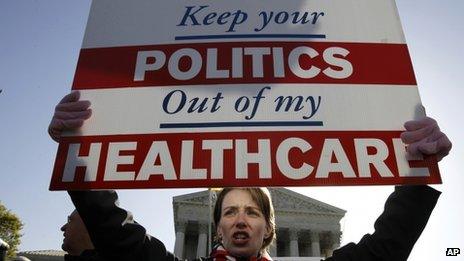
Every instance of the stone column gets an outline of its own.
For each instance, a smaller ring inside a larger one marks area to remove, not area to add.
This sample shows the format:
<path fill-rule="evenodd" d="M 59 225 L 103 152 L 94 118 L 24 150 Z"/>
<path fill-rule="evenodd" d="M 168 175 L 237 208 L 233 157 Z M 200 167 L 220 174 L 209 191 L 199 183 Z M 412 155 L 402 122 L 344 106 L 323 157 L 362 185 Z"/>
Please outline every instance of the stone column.
<path fill-rule="evenodd" d="M 275 239 L 271 244 L 269 247 L 269 255 L 272 257 L 277 257 L 277 239 L 279 232 L 278 228 L 276 228 L 275 231 Z"/>
<path fill-rule="evenodd" d="M 206 253 L 208 234 L 208 225 L 206 224 L 200 224 L 199 227 L 199 233 L 197 249 L 197 257 L 205 257 L 207 253 Z"/>
<path fill-rule="evenodd" d="M 290 241 L 290 256 L 294 257 L 298 257 L 299 256 L 298 241 L 298 230 L 294 229 L 290 229 L 289 233 Z"/>
<path fill-rule="evenodd" d="M 179 221 L 175 222 L 176 237 L 175 241 L 174 252 L 175 255 L 180 258 L 183 258 L 183 252 L 185 237 L 185 233 L 187 225 L 187 222 L 183 221 Z"/>
<path fill-rule="evenodd" d="M 333 255 L 333 251 L 339 248 L 340 246 L 340 238 L 341 234 L 340 232 L 336 232 L 332 231 L 331 233 L 330 231 L 329 242 L 330 249 L 328 249 L 328 256 L 332 256 Z"/>
<path fill-rule="evenodd" d="M 315 257 L 319 257 L 321 256 L 320 249 L 320 242 L 319 233 L 316 231 L 311 231 L 311 256 Z"/>

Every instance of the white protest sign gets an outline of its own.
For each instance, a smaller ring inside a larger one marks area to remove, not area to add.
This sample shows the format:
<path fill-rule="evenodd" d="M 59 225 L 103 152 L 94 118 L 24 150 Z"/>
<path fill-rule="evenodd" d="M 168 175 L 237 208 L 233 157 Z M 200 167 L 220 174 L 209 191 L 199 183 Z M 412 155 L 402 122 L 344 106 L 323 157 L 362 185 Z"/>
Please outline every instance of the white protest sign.
<path fill-rule="evenodd" d="M 423 116 L 414 74 L 394 0 L 373 0 L 212 1 L 101 0 L 93 1 L 72 90 L 80 90 L 82 98 L 92 102 L 93 115 L 78 132 L 68 133 L 60 142 L 50 189 L 193 187 L 222 186 L 275 186 L 356 185 L 441 183 L 439 172 L 435 159 L 407 159 L 404 145 L 399 138 L 405 121 Z"/>

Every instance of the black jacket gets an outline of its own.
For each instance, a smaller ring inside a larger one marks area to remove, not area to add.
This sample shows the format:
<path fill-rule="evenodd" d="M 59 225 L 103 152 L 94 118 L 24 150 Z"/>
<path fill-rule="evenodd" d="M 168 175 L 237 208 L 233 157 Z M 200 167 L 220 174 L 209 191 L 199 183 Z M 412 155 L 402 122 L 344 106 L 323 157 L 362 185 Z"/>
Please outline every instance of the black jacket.
<path fill-rule="evenodd" d="M 331 261 L 341 260 L 352 261 L 376 260 L 381 261 L 399 261 L 407 259 L 415 243 L 421 234 L 438 199 L 440 192 L 428 186 L 398 186 L 385 203 L 384 211 L 374 224 L 375 231 L 372 235 L 367 234 L 356 244 L 350 243 L 337 250 L 335 250 L 332 257 L 326 260 Z"/>
<path fill-rule="evenodd" d="M 332 256 L 326 260 L 331 261 L 397 261 L 406 260 L 415 243 L 422 232 L 441 193 L 428 186 L 398 186 L 386 202 L 384 211 L 375 224 L 375 231 L 372 235 L 368 234 L 363 237 L 359 243 L 350 243 L 335 251 Z M 93 243 L 99 255 L 107 260 L 142 261 L 163 261 L 180 260 L 171 253 L 167 251 L 163 243 L 157 239 L 147 234 L 145 228 L 134 221 L 131 213 L 117 206 L 117 194 L 113 191 L 70 191 L 69 193 L 76 208 L 85 223 Z M 197 259 L 200 260 L 208 260 L 209 258 Z"/>

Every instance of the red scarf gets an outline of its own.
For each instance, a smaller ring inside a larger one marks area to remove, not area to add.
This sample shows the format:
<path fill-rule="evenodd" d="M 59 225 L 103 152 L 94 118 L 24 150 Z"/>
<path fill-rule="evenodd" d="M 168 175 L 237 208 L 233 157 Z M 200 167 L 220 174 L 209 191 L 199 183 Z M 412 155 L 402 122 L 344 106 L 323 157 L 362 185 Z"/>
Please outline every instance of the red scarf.
<path fill-rule="evenodd" d="M 268 255 L 264 256 L 260 255 L 258 257 L 242 258 L 235 257 L 229 254 L 222 245 L 217 245 L 212 251 L 210 257 L 212 257 L 214 261 L 265 261 L 272 261 Z"/>

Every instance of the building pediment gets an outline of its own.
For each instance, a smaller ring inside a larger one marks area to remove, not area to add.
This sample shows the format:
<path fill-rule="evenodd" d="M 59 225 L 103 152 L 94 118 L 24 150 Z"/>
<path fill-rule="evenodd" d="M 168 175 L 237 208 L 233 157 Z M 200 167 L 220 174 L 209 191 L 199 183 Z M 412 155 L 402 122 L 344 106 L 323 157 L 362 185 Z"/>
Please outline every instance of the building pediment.
<path fill-rule="evenodd" d="M 309 213 L 323 215 L 333 215 L 342 217 L 347 212 L 344 210 L 317 200 L 285 188 L 270 188 L 274 207 L 276 212 Z M 209 190 L 202 191 L 173 197 L 173 205 L 193 205 L 200 206 L 198 205 L 208 206 L 210 201 L 209 196 Z M 216 203 L 214 194 L 211 198 L 212 204 Z"/>
<path fill-rule="evenodd" d="M 336 207 L 317 200 L 285 188 L 272 188 L 270 189 L 275 210 L 281 212 L 309 213 L 315 213 L 325 215 L 329 214 L 334 215 L 338 215 L 342 216 L 347 212 L 344 210 Z"/>
<path fill-rule="evenodd" d="M 209 192 L 208 190 L 204 190 L 199 192 L 191 193 L 173 197 L 173 204 L 180 203 L 189 204 L 199 204 L 208 205 L 209 203 Z"/>

